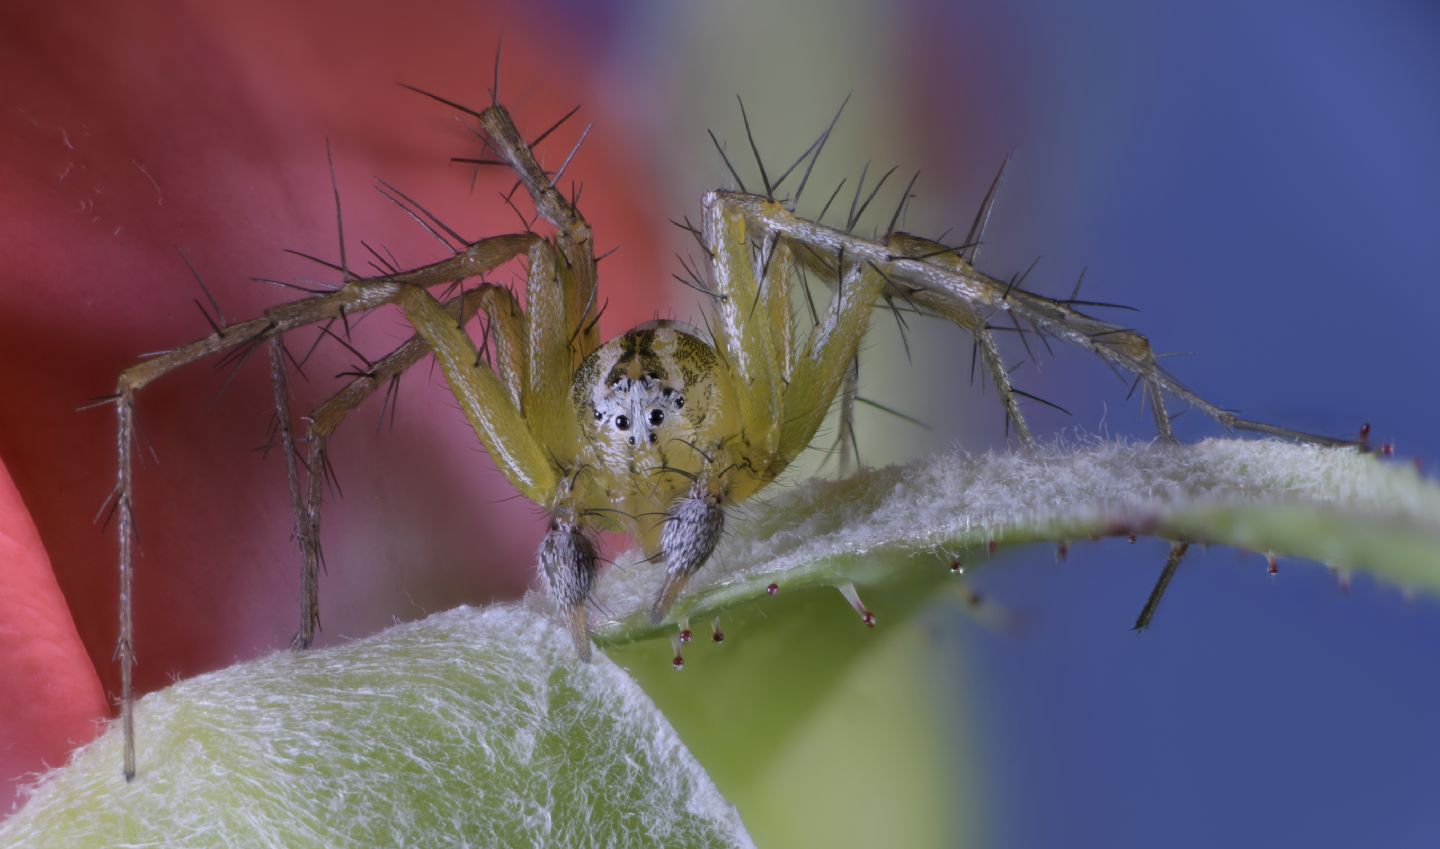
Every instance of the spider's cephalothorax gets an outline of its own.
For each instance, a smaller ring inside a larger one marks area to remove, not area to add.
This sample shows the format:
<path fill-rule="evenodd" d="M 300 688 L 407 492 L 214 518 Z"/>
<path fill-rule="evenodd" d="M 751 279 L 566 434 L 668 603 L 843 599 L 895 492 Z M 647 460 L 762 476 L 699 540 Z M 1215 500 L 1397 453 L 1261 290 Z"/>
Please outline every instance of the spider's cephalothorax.
<path fill-rule="evenodd" d="M 588 356 L 575 375 L 571 393 L 584 441 L 576 474 L 575 495 L 594 513 L 621 517 L 621 526 L 643 544 L 649 555 L 663 557 L 670 577 L 651 611 L 656 622 L 662 619 L 690 575 L 707 560 L 723 530 L 723 509 L 737 465 L 716 466 L 717 459 L 746 455 L 745 435 L 739 423 L 735 393 L 718 353 L 691 328 L 672 321 L 653 321 L 616 338 Z"/>
<path fill-rule="evenodd" d="M 810 442 L 844 381 L 884 281 L 868 263 L 842 263 L 833 302 L 803 338 L 795 330 L 789 296 L 796 258 L 788 241 L 764 238 L 756 255 L 746 214 L 724 193 L 706 195 L 703 238 L 714 261 L 713 347 L 684 325 L 660 320 L 641 326 L 601 346 L 594 334 L 593 259 L 568 252 L 588 243 L 589 233 L 574 223 L 552 242 L 537 240 L 531 246 L 527 309 L 487 307 L 496 347 L 493 369 L 480 366 L 471 340 L 434 298 L 420 288 L 407 287 L 397 296 L 411 322 L 435 352 L 457 397 L 498 465 L 522 492 L 551 512 L 551 526 L 540 548 L 539 567 L 551 595 L 566 612 L 580 652 L 588 655 L 583 609 L 595 566 L 588 535 L 601 530 L 625 531 L 666 568 L 666 579 L 651 610 L 652 620 L 662 622 L 691 575 L 707 561 L 721 536 L 725 507 L 745 499 L 776 478 Z M 560 370 L 574 364 L 565 392 Z M 484 112 L 488 119 L 503 117 L 503 110 Z"/>

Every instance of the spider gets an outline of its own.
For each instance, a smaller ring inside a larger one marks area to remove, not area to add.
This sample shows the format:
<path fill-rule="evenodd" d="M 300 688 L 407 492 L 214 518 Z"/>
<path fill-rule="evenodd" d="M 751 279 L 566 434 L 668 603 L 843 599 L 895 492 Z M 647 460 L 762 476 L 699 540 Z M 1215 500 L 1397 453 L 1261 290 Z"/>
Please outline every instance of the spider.
<path fill-rule="evenodd" d="M 509 168 L 553 231 L 548 237 L 530 229 L 469 242 L 406 195 L 383 183 L 385 194 L 448 248 L 449 257 L 408 270 L 375 253 L 380 275 L 353 274 L 341 243 L 342 287 L 270 308 L 260 318 L 212 326 L 213 334 L 125 369 L 111 397 L 117 416 L 117 481 L 108 508 L 118 516 L 121 609 L 119 646 L 125 777 L 135 776 L 131 599 L 134 525 L 131 511 L 135 392 L 174 369 L 219 352 L 236 362 L 267 346 L 278 428 L 302 559 L 301 621 L 291 645 L 308 648 L 318 627 L 321 497 L 328 471 L 327 438 L 364 399 L 433 352 L 478 438 L 513 486 L 550 516 L 536 556 L 540 581 L 562 615 L 580 658 L 591 657 L 585 607 L 597 575 L 597 533 L 628 533 L 666 574 L 649 612 L 654 625 L 665 623 L 688 581 L 709 560 L 724 531 L 726 512 L 774 482 L 810 444 L 839 398 L 844 434 L 853 408 L 856 356 L 877 304 L 943 317 L 970 334 L 1021 446 L 1034 444 L 1018 399 L 1042 400 L 1014 387 L 995 341 L 996 330 L 1013 330 L 1022 338 L 1067 341 L 1136 376 L 1162 439 L 1173 439 L 1164 396 L 1177 397 L 1228 427 L 1328 444 L 1344 442 L 1238 418 L 1189 391 L 1159 366 L 1145 336 L 1080 312 L 1098 302 L 1049 298 L 1024 289 L 1024 275 L 1002 281 L 975 268 L 977 252 L 1004 169 L 997 174 L 963 243 L 949 245 L 895 229 L 915 181 L 906 187 L 883 235 L 868 239 L 852 232 L 886 180 L 883 176 L 864 197 L 858 189 L 841 226 L 822 224 L 835 195 L 813 219 L 796 212 L 809 177 L 841 113 L 787 169 L 771 180 L 742 116 L 763 189 L 752 193 L 716 141 L 737 188 L 704 194 L 699 226 L 684 223 L 709 260 L 708 276 L 689 266 L 684 282 L 710 299 L 703 328 L 663 319 L 645 323 L 605 343 L 599 338 L 596 261 L 589 223 L 557 186 L 579 144 L 553 174 L 541 167 L 531 149 L 558 126 L 527 143 L 498 97 L 482 110 L 412 89 L 477 121 L 489 158 L 463 161 Z M 291 430 L 283 333 L 324 322 L 322 330 L 389 303 L 399 306 L 416 335 L 355 377 L 307 417 L 303 441 Z M 515 258 L 528 265 L 524 306 L 512 291 L 482 277 Z M 827 305 L 816 304 L 802 278 L 820 280 L 831 290 Z M 485 337 L 477 344 L 463 327 L 483 312 Z M 1157 593 L 1179 559 L 1173 556 Z"/>

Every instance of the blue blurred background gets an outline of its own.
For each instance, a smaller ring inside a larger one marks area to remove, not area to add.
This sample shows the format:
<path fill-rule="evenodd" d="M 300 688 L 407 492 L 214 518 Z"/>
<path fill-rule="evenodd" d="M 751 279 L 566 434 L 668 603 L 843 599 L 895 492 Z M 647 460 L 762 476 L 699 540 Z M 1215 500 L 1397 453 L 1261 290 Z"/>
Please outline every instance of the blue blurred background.
<path fill-rule="evenodd" d="M 1440 307 L 1436 273 L 1440 188 L 1440 7 L 1425 2 L 1007 3 L 915 2 L 889 5 L 639 4 L 623 12 L 556 3 L 555 14 L 586 16 L 591 37 L 603 41 L 615 99 L 606 109 L 674 142 L 673 209 L 692 209 L 697 191 L 725 178 L 700 130 L 708 126 L 743 151 L 733 95 L 744 94 L 762 146 L 776 162 L 794 157 L 848 91 L 856 94 L 826 161 L 851 178 L 866 159 L 923 171 L 906 225 L 927 234 L 965 226 L 1001 158 L 1016 151 L 980 264 L 1003 277 L 1044 256 L 1028 285 L 1051 294 L 1066 293 L 1084 266 L 1089 297 L 1138 306 L 1132 321 L 1163 351 L 1194 352 L 1167 364 L 1197 392 L 1256 418 L 1343 436 L 1372 421 L 1375 437 L 1433 472 L 1440 412 L 1431 338 Z M 961 831 L 994 846 L 1432 845 L 1439 837 L 1440 691 L 1440 604 L 1358 578 L 1348 590 L 1326 569 L 1285 560 L 1272 578 L 1261 556 L 1220 549 L 1191 554 L 1148 634 L 1128 629 L 1164 560 L 1163 542 L 1076 544 L 1062 566 L 1049 549 L 1006 552 L 976 579 L 983 593 L 1024 614 L 1031 627 L 1020 638 L 984 631 L 943 601 L 924 614 L 931 638 L 922 660 L 934 686 L 961 692 L 973 721 L 949 743 L 956 758 L 979 758 L 975 803 L 986 813 Z M 928 434 L 873 413 L 861 417 L 862 455 L 878 463 L 958 441 L 968 449 L 1003 445 L 998 404 L 965 385 L 969 343 L 926 327 L 908 365 L 892 333 L 866 351 L 861 392 L 933 423 Z M 1075 351 L 1019 371 L 1020 385 L 1068 407 L 1072 419 L 1036 408 L 1032 422 L 1042 434 L 1067 428 L 1149 438 L 1150 424 L 1111 374 Z M 1183 440 L 1220 434 L 1214 424 L 1193 413 L 1176 420 Z"/>

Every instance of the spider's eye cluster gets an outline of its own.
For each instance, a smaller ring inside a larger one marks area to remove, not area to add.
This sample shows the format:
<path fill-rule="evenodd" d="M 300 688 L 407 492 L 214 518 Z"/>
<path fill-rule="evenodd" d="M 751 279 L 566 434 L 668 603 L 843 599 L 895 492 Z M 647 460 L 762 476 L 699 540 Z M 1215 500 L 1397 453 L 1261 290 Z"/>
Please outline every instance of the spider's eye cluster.
<path fill-rule="evenodd" d="M 661 436 L 655 431 L 668 421 L 677 421 L 678 411 L 684 407 L 684 398 L 672 387 L 658 387 L 658 379 L 648 375 L 640 381 L 618 380 L 611 384 L 616 395 L 629 396 L 607 411 L 597 408 L 594 413 L 595 420 L 613 426 L 613 432 L 625 434 L 625 441 L 632 446 L 642 443 L 658 444 Z M 619 407 L 627 412 L 620 412 L 614 408 Z"/>

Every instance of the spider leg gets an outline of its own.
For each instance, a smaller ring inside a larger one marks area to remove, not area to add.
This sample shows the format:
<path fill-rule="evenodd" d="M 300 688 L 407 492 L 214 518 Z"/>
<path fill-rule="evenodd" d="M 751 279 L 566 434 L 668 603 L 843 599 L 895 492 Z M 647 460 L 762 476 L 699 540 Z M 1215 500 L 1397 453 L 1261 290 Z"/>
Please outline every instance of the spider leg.
<path fill-rule="evenodd" d="M 758 459 L 777 457 L 782 437 L 781 415 L 796 374 L 807 367 L 803 355 L 797 358 L 792 340 L 793 324 L 789 310 L 789 284 L 796 260 L 790 244 L 766 232 L 760 236 L 758 254 L 752 250 L 750 224 L 743 215 L 717 202 L 715 192 L 703 198 L 702 233 L 713 262 L 716 320 L 713 330 L 716 345 L 731 370 L 743 435 L 738 450 L 745 454 L 758 478 L 732 497 L 739 500 L 782 470 Z"/>
<path fill-rule="evenodd" d="M 404 286 L 428 287 L 487 273 L 530 248 L 541 239 L 534 233 L 518 233 L 479 240 L 454 256 L 399 274 L 352 280 L 340 289 L 268 308 L 260 318 L 231 324 L 204 338 L 168 351 L 123 370 L 117 381 L 117 394 L 123 390 L 137 391 L 171 371 L 211 355 L 240 348 L 252 348 L 269 337 L 345 314 L 352 316 L 395 301 Z"/>
<path fill-rule="evenodd" d="M 810 339 L 803 350 L 786 395 L 779 452 L 787 462 L 811 443 L 849 372 L 884 282 L 867 263 L 851 263 L 844 257 L 840 282 L 820 323 L 811 329 Z"/>
<path fill-rule="evenodd" d="M 503 334 L 513 335 L 497 353 L 497 367 L 512 396 L 501 399 L 492 375 L 469 364 L 469 338 L 434 321 L 432 302 L 421 292 L 401 296 L 409 319 L 434 348 L 454 391 L 484 444 L 522 492 L 551 512 L 551 522 L 537 555 L 540 576 L 548 593 L 563 611 L 580 657 L 588 659 L 591 651 L 584 608 L 597 570 L 591 523 L 581 519 L 580 503 L 592 497 L 575 493 L 577 460 L 581 439 L 572 390 L 573 376 L 585 359 L 600 347 L 594 247 L 590 226 L 576 207 L 555 186 L 581 144 L 577 143 L 553 177 L 538 164 L 531 146 L 519 133 L 508 111 L 497 103 L 479 112 L 433 95 L 426 95 L 478 118 L 488 148 L 510 167 L 530 197 L 538 214 L 557 229 L 551 240 L 531 245 L 525 315 L 511 304 L 508 309 L 519 318 L 500 325 Z"/>
<path fill-rule="evenodd" d="M 319 627 L 318 575 L 323 556 L 319 538 L 323 485 L 329 474 L 328 440 L 344 419 L 377 390 L 389 385 L 422 359 L 430 350 L 424 339 L 417 334 L 371 365 L 364 374 L 357 376 L 319 406 L 307 418 L 307 455 L 305 464 L 308 474 L 303 502 L 298 497 L 298 486 L 292 483 L 291 492 L 296 514 L 296 535 L 302 554 L 300 626 L 291 643 L 292 648 L 309 648 Z M 502 287 L 484 284 L 448 301 L 442 307 L 462 327 L 480 309 L 485 309 L 493 326 L 502 328 L 495 333 L 497 352 L 513 347 L 516 336 L 514 325 L 520 313 L 512 295 Z M 499 361 L 524 360 L 514 351 L 508 356 L 496 355 Z"/>
<path fill-rule="evenodd" d="M 994 337 L 981 313 L 954 299 L 937 296 L 927 290 L 922 290 L 909 297 L 917 308 L 933 312 L 950 320 L 971 333 L 975 340 L 978 353 L 1000 397 L 1008 418 L 1015 427 L 1020 443 L 1026 447 L 1033 447 L 1035 443 L 1027 422 L 1020 410 L 1014 388 Z M 934 242 L 895 232 L 887 242 L 887 249 L 898 256 L 940 258 L 936 250 L 944 247 Z M 981 219 L 977 216 L 977 227 Z"/>
<path fill-rule="evenodd" d="M 717 300 L 716 345 L 731 371 L 740 422 L 739 433 L 706 453 L 696 449 L 703 461 L 687 493 L 669 504 L 661 530 L 659 549 L 666 561 L 667 577 L 651 609 L 652 622 L 662 622 L 692 576 L 709 559 L 723 532 L 725 505 L 740 501 L 772 481 L 812 439 L 851 372 L 857 350 L 885 281 L 869 264 L 852 262 L 842 255 L 836 257 L 841 281 L 823 316 L 798 349 L 792 340 L 792 322 L 788 310 L 789 284 L 796 269 L 795 254 L 788 241 L 760 228 L 754 239 L 759 252 L 752 252 L 751 223 L 736 209 L 721 202 L 716 192 L 704 199 L 703 230 L 706 246 L 714 259 L 713 274 Z"/>
<path fill-rule="evenodd" d="M 851 361 L 846 373 L 840 395 L 839 424 L 835 447 L 839 454 L 838 466 L 840 475 L 845 476 L 855 471 L 851 463 L 857 468 L 860 463 L 859 450 L 854 428 L 854 417 L 855 401 L 858 394 L 859 360 L 858 356 Z"/>
<path fill-rule="evenodd" d="M 575 206 L 555 187 L 560 175 L 552 177 L 538 164 L 530 144 L 519 133 L 507 109 L 498 103 L 479 111 L 411 86 L 404 87 L 479 119 L 486 145 L 512 170 L 531 198 L 539 215 L 555 227 L 554 246 L 559 258 L 558 269 L 560 287 L 564 295 L 564 326 L 568 328 L 566 342 L 571 351 L 570 374 L 600 345 L 595 319 L 598 314 L 593 236 L 588 222 Z M 566 159 L 566 165 L 579 149 L 578 143 Z M 536 304 L 530 303 L 526 307 L 533 312 Z"/>
<path fill-rule="evenodd" d="M 407 319 L 433 351 L 445 374 L 451 390 L 481 441 L 499 468 L 519 491 L 537 504 L 549 505 L 557 492 L 558 471 L 519 408 L 512 401 L 508 390 L 490 368 L 480 363 L 474 343 L 446 309 L 428 291 L 415 287 L 404 287 L 398 297 Z"/>
<path fill-rule="evenodd" d="M 106 401 L 115 404 L 117 420 L 117 475 L 114 496 L 118 517 L 120 594 L 119 633 L 116 652 L 121 668 L 120 712 L 124 742 L 124 775 L 128 781 L 135 773 L 133 665 L 135 661 L 133 634 L 133 481 L 131 455 L 134 438 L 134 395 L 148 384 L 174 370 L 214 354 L 226 352 L 243 358 L 263 341 L 294 329 L 349 314 L 357 314 L 394 301 L 407 289 L 436 285 L 485 273 L 505 263 L 540 240 L 534 233 L 519 233 L 475 241 L 451 257 L 402 273 L 381 277 L 349 280 L 340 289 L 268 308 L 262 317 L 221 327 L 207 337 L 179 347 L 125 369 L 117 378 L 116 393 Z"/>
<path fill-rule="evenodd" d="M 834 256 L 841 248 L 852 262 L 871 264 L 885 276 L 885 294 L 919 303 L 923 294 L 925 303 L 978 312 L 1002 310 L 1035 326 L 1042 334 L 1080 346 L 1110 364 L 1134 372 L 1146 385 L 1158 433 L 1163 437 L 1170 433 L 1169 417 L 1162 403 L 1155 403 L 1166 393 L 1181 399 L 1228 428 L 1251 431 L 1318 444 L 1351 445 L 1353 441 L 1288 429 L 1241 418 L 1195 394 L 1159 365 L 1147 339 L 1136 331 L 1087 316 L 1066 303 L 1028 292 L 977 271 L 957 256 L 958 248 L 922 259 L 894 252 L 888 246 L 799 217 L 761 197 L 733 192 L 714 193 L 715 203 L 746 218 L 757 227 L 824 256 Z"/>
<path fill-rule="evenodd" d="M 292 647 L 307 648 L 313 639 L 313 630 L 318 621 L 318 599 L 309 567 L 312 561 L 317 559 L 318 505 L 315 517 L 307 515 L 306 504 L 301 490 L 297 457 L 289 407 L 289 393 L 282 337 L 273 335 L 269 341 L 269 361 L 274 400 L 274 410 L 294 518 L 293 534 L 302 551 L 302 603 L 300 632 L 292 640 Z M 311 606 L 305 603 L 313 597 L 314 602 Z"/>
<path fill-rule="evenodd" d="M 1019 407 L 1017 393 L 992 332 L 983 315 L 966 302 L 922 289 L 904 294 L 893 279 L 888 279 L 885 294 L 894 297 L 904 297 L 915 309 L 947 319 L 971 333 L 975 340 L 975 349 L 1000 397 L 1008 420 L 1014 425 L 1019 442 L 1026 447 L 1033 447 L 1035 442 L 1027 422 Z M 929 259 L 946 254 L 959 254 L 960 249 L 946 249 L 937 243 L 900 233 L 893 233 L 885 245 L 891 255 Z M 806 246 L 799 253 L 808 269 L 816 272 L 822 279 L 834 280 L 835 268 L 823 255 Z"/>
<path fill-rule="evenodd" d="M 528 379 L 523 385 L 521 410 L 539 442 L 568 465 L 573 460 L 579 440 L 579 428 L 571 395 L 572 378 L 577 364 L 573 364 L 569 341 L 573 333 L 566 314 L 566 297 L 571 290 L 557 260 L 557 251 L 548 243 L 540 243 L 531 248 L 527 287 L 527 341 Z"/>
<path fill-rule="evenodd" d="M 566 389 L 572 372 L 600 345 L 598 328 L 594 320 L 598 313 L 594 248 L 590 225 L 579 211 L 555 186 L 555 179 L 549 178 L 537 163 L 530 145 L 521 136 L 504 106 L 495 105 L 480 114 L 480 122 L 488 137 L 490 144 L 511 167 L 531 197 L 537 211 L 556 228 L 553 247 L 558 255 L 556 280 L 563 295 L 563 310 L 556 318 L 563 318 L 556 329 L 564 328 L 563 349 L 571 349 L 570 360 L 564 374 Z M 534 313 L 538 305 L 532 300 L 526 308 Z M 578 142 L 569 155 L 574 156 L 579 146 Z"/>
<path fill-rule="evenodd" d="M 117 440 L 117 481 L 115 491 L 119 547 L 119 635 L 116 650 L 121 666 L 121 688 L 120 717 L 124 740 L 123 775 L 128 783 L 136 773 L 134 737 L 133 698 L 133 668 L 135 659 L 132 616 L 133 602 L 133 496 L 131 459 L 134 442 L 134 403 L 132 390 L 123 384 L 116 396 Z"/>

